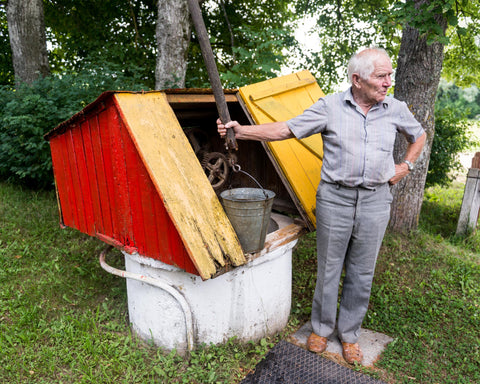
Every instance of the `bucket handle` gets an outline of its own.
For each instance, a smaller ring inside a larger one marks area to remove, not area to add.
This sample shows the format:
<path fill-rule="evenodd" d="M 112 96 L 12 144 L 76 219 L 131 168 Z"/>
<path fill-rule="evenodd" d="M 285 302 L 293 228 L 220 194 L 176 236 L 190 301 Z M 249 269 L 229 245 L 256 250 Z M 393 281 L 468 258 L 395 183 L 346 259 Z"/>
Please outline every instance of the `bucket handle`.
<path fill-rule="evenodd" d="M 239 164 L 234 163 L 233 165 L 232 163 L 232 168 L 235 174 L 236 173 L 242 173 L 248 176 L 249 177 L 259 186 L 263 193 L 266 199 L 268 199 L 268 196 L 261 184 L 251 175 L 248 173 L 242 170 Z"/>

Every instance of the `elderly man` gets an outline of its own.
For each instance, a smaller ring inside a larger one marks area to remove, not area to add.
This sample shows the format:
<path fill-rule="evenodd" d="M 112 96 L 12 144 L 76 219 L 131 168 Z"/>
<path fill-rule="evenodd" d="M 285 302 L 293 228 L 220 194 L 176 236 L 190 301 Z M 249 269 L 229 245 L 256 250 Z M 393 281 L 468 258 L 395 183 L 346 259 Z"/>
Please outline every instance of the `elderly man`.
<path fill-rule="evenodd" d="M 321 353 L 326 350 L 328 338 L 332 336 L 336 326 L 343 349 L 343 355 L 348 364 L 361 363 L 363 355 L 358 342 L 362 322 L 367 310 L 377 256 L 389 220 L 392 197 L 389 185 L 395 184 L 413 170 L 413 164 L 421 153 L 426 137 L 425 133 L 404 102 L 386 96 L 391 85 L 392 65 L 386 52 L 379 48 L 368 48 L 354 55 L 349 61 L 348 72 L 351 87 L 345 92 L 329 95 L 320 99 L 302 114 L 287 121 L 248 126 L 244 126 L 235 121 L 224 124 L 217 120 L 218 131 L 223 137 L 228 129 L 234 129 L 236 139 L 268 141 L 282 140 L 295 137 L 299 139 L 315 134 L 323 135 L 324 156 L 320 183 L 318 187 L 316 207 L 318 270 L 311 317 L 313 332 L 308 339 L 307 347 L 311 352 Z M 397 131 L 403 134 L 409 143 L 403 162 L 394 165 L 393 153 L 394 143 Z M 337 304 L 339 287 L 343 266 L 345 273 L 337 320 Z"/>

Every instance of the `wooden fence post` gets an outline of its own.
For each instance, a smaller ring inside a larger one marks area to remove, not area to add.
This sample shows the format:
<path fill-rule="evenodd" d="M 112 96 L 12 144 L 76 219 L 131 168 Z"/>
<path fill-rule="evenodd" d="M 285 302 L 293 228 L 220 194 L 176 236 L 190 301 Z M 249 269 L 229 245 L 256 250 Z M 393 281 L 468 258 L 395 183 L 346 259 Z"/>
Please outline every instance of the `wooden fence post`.
<path fill-rule="evenodd" d="M 469 169 L 466 182 L 463 199 L 456 232 L 457 235 L 463 235 L 470 231 L 474 231 L 476 228 L 479 215 L 480 203 L 480 152 L 477 152 L 472 159 L 472 168 Z"/>

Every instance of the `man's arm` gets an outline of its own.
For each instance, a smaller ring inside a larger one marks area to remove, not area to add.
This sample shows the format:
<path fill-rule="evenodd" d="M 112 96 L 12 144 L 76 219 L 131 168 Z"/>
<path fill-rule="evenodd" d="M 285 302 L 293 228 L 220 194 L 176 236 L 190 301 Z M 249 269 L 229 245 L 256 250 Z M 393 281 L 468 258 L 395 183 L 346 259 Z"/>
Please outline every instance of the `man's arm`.
<path fill-rule="evenodd" d="M 221 137 L 225 137 L 227 129 L 233 129 L 235 133 L 235 138 L 241 140 L 271 141 L 276 141 L 295 137 L 285 122 L 279 122 L 267 123 L 259 125 L 241 125 L 236 121 L 232 121 L 224 125 L 218 118 L 217 123 L 217 129 Z"/>
<path fill-rule="evenodd" d="M 422 133 L 424 134 L 418 138 L 414 143 L 409 143 L 406 152 L 404 160 L 411 162 L 413 164 L 421 154 L 424 145 L 426 140 L 426 133 Z M 406 163 L 403 162 L 395 165 L 396 174 L 393 178 L 389 180 L 389 184 L 393 185 L 399 182 L 403 178 L 410 173 L 408 166 Z"/>

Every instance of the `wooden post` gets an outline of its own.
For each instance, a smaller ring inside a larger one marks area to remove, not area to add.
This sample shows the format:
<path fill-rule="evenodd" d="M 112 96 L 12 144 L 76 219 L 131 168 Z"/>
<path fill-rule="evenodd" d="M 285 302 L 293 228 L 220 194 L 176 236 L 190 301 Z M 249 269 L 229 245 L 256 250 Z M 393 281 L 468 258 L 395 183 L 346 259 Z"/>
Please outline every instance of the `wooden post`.
<path fill-rule="evenodd" d="M 225 98 L 214 56 L 210 43 L 208 35 L 201 12 L 198 0 L 187 0 L 191 16 L 200 45 L 202 54 L 213 91 L 215 100 L 220 118 L 223 124 L 225 124 L 231 121 L 230 115 Z M 238 147 L 233 129 L 227 129 L 225 140 L 227 149 L 232 150 L 238 150 Z"/>
<path fill-rule="evenodd" d="M 457 235 L 464 235 L 469 231 L 474 231 L 476 228 L 479 215 L 480 205 L 480 152 L 477 152 L 472 159 L 472 168 L 470 168 L 468 172 L 462 204 L 456 232 Z"/>

